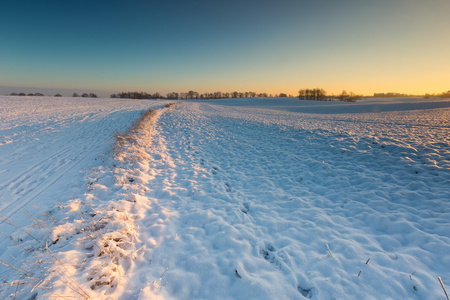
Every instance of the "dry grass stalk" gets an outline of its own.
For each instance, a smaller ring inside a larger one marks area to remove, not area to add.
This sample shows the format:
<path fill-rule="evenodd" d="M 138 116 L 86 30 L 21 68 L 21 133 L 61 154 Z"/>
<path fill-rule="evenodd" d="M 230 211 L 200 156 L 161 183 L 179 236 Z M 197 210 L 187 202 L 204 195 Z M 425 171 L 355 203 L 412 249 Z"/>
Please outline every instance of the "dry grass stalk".
<path fill-rule="evenodd" d="M 442 280 L 441 277 L 438 277 L 438 279 L 444 292 L 447 299 L 448 300 L 449 300 L 449 297 L 446 290 Z"/>

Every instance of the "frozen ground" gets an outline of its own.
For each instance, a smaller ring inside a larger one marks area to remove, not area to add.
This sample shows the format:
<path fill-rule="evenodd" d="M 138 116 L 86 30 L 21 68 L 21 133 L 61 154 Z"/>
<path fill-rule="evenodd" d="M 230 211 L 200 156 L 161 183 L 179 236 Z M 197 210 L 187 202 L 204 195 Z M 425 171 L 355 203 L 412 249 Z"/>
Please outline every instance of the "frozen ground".
<path fill-rule="evenodd" d="M 314 102 L 291 99 L 246 99 L 180 103 L 151 112 L 127 134 L 121 135 L 110 154 L 114 131 L 122 132 L 133 123 L 144 109 L 162 107 L 161 102 L 116 102 L 112 100 L 100 110 L 95 101 L 74 103 L 65 98 L 60 112 L 52 98 L 44 98 L 27 105 L 11 104 L 14 99 L 2 97 L 0 108 L 10 114 L 1 114 L 0 200 L 4 214 L 23 229 L 1 224 L 1 231 L 6 233 L 0 258 L 7 266 L 1 268 L 3 297 L 68 296 L 117 299 L 446 299 L 437 277 L 450 287 L 450 100 L 370 99 L 354 103 Z M 30 214 L 36 221 L 18 217 L 27 202 L 40 204 L 43 215 L 34 210 Z M 20 110 L 30 112 L 33 107 L 41 112 L 30 117 L 18 115 Z M 28 124 L 36 127 L 22 127 L 10 124 Z"/>

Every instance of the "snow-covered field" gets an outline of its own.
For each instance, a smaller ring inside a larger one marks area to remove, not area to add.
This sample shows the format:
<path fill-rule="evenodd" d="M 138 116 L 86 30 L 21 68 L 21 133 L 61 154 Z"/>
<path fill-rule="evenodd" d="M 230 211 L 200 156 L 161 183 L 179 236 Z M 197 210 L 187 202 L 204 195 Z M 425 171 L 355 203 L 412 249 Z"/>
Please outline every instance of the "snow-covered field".
<path fill-rule="evenodd" d="M 134 100 L 0 97 L 0 214 L 6 217 L 0 227 L 2 233 L 0 278 L 2 297 L 24 299 L 32 297 L 66 296 L 103 299 L 446 299 L 438 275 L 450 289 L 450 100 L 371 99 L 348 103 L 300 101 L 295 99 L 238 99 L 182 102 L 170 107 L 163 107 L 167 102 Z M 155 108 L 127 133 L 142 111 Z"/>

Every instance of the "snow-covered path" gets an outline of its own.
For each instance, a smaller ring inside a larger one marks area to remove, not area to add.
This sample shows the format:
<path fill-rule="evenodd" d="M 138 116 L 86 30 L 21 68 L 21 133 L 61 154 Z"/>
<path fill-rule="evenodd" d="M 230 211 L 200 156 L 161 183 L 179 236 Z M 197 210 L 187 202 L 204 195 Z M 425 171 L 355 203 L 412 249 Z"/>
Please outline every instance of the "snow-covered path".
<path fill-rule="evenodd" d="M 268 100 L 241 100 L 187 102 L 154 113 L 138 138 L 123 138 L 124 146 L 118 146 L 115 154 L 89 173 L 86 193 L 60 206 L 55 218 L 67 217 L 67 223 L 54 231 L 52 250 L 67 267 L 82 289 L 93 298 L 121 299 L 438 299 L 445 297 L 437 279 L 440 275 L 448 286 L 450 275 L 450 110 L 446 102 L 440 102 L 441 109 L 403 110 L 381 112 L 312 114 L 298 112 L 297 100 L 270 106 Z M 50 294 L 74 294 L 68 285 L 54 280 L 57 271 L 50 271 Z M 80 234 L 80 228 L 86 229 L 90 234 Z M 329 103 L 335 107 L 350 105 Z M 408 104 L 398 102 L 397 107 Z"/>
<path fill-rule="evenodd" d="M 140 268 L 141 274 L 133 277 L 155 280 L 164 273 L 165 286 L 162 293 L 176 299 L 241 298 L 264 299 L 314 297 L 319 299 L 368 298 L 407 298 L 428 299 L 442 296 L 436 280 L 438 275 L 449 276 L 450 233 L 449 229 L 450 167 L 448 110 L 423 112 L 428 118 L 427 125 L 415 120 L 414 113 L 331 116 L 324 125 L 319 117 L 260 110 L 192 103 L 184 105 L 173 113 L 162 116 L 157 138 L 166 147 L 155 167 L 164 170 L 164 176 L 154 185 L 149 185 L 150 193 L 167 212 L 166 220 L 160 224 L 141 223 L 144 239 L 150 241 L 145 259 L 149 268 Z M 434 139 L 422 140 L 419 132 Z M 364 119 L 370 118 L 370 127 Z"/>

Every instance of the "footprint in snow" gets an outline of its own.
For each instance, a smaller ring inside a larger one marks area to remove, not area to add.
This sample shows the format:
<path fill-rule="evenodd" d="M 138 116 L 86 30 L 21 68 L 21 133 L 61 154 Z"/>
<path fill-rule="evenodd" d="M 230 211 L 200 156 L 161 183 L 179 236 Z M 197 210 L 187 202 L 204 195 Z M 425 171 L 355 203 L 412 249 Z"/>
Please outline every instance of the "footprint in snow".
<path fill-rule="evenodd" d="M 313 288 L 304 288 L 299 285 L 297 287 L 298 290 L 302 295 L 303 296 L 307 298 L 311 298 L 312 296 L 312 292 Z"/>
<path fill-rule="evenodd" d="M 264 259 L 273 265 L 273 266 L 282 271 L 289 270 L 289 269 L 282 260 L 278 259 L 277 255 L 276 254 L 277 249 L 271 244 L 269 243 L 265 243 L 265 248 L 260 250 L 260 254 L 262 255 Z M 297 289 L 302 295 L 303 296 L 307 298 L 311 298 L 313 294 L 313 292 L 312 292 L 314 288 L 306 288 L 298 284 Z"/>
<path fill-rule="evenodd" d="M 212 174 L 215 175 L 218 173 L 218 167 L 214 166 L 213 165 L 212 169 L 213 167 Z"/>
<path fill-rule="evenodd" d="M 266 244 L 265 248 L 260 250 L 260 254 L 262 255 L 264 259 L 270 263 L 275 267 L 280 270 L 284 269 L 283 268 L 282 264 L 275 254 L 276 250 L 276 248 L 269 243 L 266 243 Z"/>
<path fill-rule="evenodd" d="M 243 208 L 241 208 L 241 210 L 243 213 L 248 214 L 249 209 L 250 207 L 248 203 L 243 203 Z"/>

